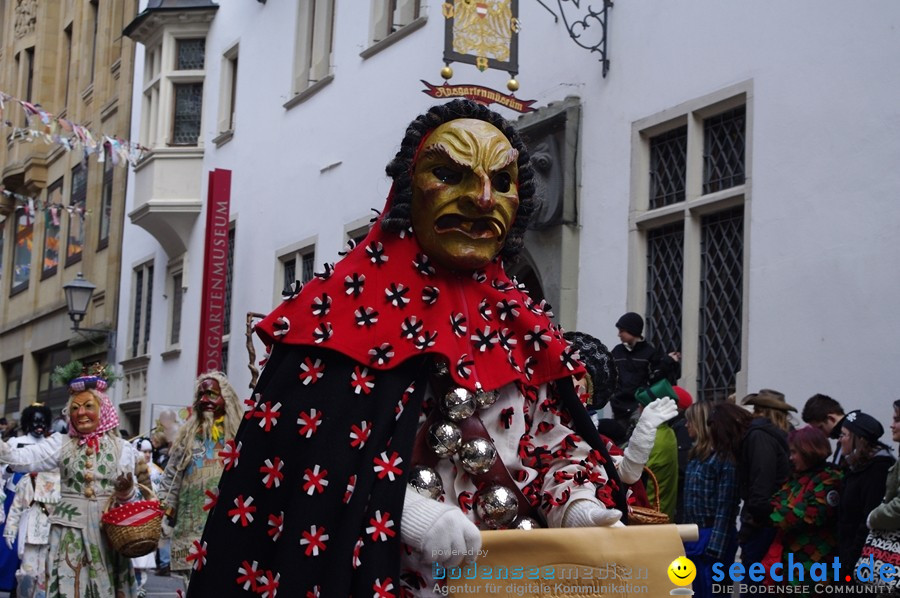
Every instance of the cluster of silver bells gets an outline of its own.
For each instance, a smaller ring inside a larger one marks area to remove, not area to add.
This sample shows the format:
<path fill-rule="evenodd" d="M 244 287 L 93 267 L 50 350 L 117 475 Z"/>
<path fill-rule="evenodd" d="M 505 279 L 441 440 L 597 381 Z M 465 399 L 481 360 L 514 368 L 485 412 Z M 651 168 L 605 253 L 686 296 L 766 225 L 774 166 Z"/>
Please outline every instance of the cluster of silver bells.
<path fill-rule="evenodd" d="M 494 404 L 498 398 L 497 391 L 480 391 L 473 392 L 457 387 L 446 393 L 440 403 L 440 409 L 446 420 L 433 424 L 427 432 L 427 444 L 440 458 L 451 458 L 455 455 L 463 469 L 472 476 L 487 473 L 493 466 L 497 458 L 496 448 L 488 439 L 473 438 L 463 442 L 461 431 L 455 422 L 459 422 L 473 415 L 478 408 L 486 408 Z M 473 499 L 475 513 L 480 522 L 491 528 L 508 528 L 516 519 L 518 511 L 518 498 L 512 490 L 496 483 L 478 492 Z M 440 477 L 431 467 L 417 466 L 411 470 L 409 483 L 418 493 L 437 500 L 444 492 Z M 540 527 L 532 518 L 524 517 L 511 526 L 522 529 L 530 529 Z"/>

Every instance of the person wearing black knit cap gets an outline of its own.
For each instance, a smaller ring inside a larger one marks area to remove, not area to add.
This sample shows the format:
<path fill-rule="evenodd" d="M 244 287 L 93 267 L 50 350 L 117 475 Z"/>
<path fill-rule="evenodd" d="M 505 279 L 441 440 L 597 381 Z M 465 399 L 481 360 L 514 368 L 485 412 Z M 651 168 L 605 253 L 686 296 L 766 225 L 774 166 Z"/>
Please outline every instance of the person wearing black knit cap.
<path fill-rule="evenodd" d="M 638 314 L 631 311 L 621 316 L 616 323 L 619 338 L 621 342 L 611 350 L 619 372 L 619 382 L 618 389 L 610 401 L 614 418 L 622 422 L 628 430 L 637 414 L 638 403 L 634 395 L 637 389 L 664 377 L 674 385 L 680 375 L 680 352 L 673 352 L 666 354 L 662 349 L 651 344 L 643 338 L 644 319 Z"/>

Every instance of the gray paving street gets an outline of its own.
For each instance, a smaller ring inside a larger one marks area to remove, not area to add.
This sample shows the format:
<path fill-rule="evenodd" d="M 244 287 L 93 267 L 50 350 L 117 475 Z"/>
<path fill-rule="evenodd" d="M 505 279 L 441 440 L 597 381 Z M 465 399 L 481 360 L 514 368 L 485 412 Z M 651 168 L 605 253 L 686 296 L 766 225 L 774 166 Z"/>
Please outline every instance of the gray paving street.
<path fill-rule="evenodd" d="M 145 586 L 146 594 L 146 598 L 174 598 L 178 589 L 183 589 L 184 585 L 180 578 L 172 576 L 165 577 L 155 575 L 152 571 Z M 10 594 L 9 592 L 0 591 L 0 598 L 9 598 Z"/>

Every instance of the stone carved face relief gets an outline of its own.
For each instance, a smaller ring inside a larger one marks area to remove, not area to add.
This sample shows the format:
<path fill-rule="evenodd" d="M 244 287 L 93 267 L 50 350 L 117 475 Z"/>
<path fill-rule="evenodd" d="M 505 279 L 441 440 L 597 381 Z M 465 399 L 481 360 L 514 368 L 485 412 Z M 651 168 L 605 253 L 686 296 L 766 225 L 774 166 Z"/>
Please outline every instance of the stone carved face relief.
<path fill-rule="evenodd" d="M 452 270 L 473 270 L 487 265 L 503 247 L 519 206 L 517 152 L 499 129 L 489 123 L 475 119 L 458 119 L 443 124 L 432 131 L 419 152 L 413 173 L 412 224 L 417 238 L 425 253 L 441 265 Z"/>
<path fill-rule="evenodd" d="M 91 393 L 87 391 L 82 391 L 72 396 L 69 405 L 69 417 L 75 430 L 81 434 L 89 434 L 95 431 L 99 425 L 100 411 L 101 406 L 99 400 Z"/>

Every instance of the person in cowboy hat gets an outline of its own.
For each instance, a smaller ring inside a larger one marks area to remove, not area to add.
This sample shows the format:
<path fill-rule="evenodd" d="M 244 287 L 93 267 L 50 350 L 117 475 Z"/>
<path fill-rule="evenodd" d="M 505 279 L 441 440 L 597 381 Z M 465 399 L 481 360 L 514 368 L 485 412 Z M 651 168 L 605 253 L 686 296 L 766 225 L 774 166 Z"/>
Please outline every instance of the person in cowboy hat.
<path fill-rule="evenodd" d="M 771 498 L 781 487 L 791 474 L 787 436 L 790 425 L 787 414 L 797 409 L 787 403 L 782 393 L 768 388 L 744 397 L 741 404 L 753 407 L 753 416 L 741 440 L 738 473 L 740 496 L 744 502 L 740 515 L 739 544 L 741 548 L 742 560 L 746 566 L 762 561 L 776 533 L 770 518 L 772 510 Z"/>
<path fill-rule="evenodd" d="M 851 573 L 862 551 L 868 531 L 866 520 L 869 513 L 880 504 L 885 492 L 888 471 L 895 461 L 887 446 L 880 441 L 884 431 L 882 424 L 872 416 L 859 410 L 852 410 L 841 420 L 839 441 L 845 458 L 845 477 L 838 523 L 841 565 L 845 575 Z"/>

